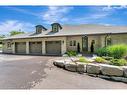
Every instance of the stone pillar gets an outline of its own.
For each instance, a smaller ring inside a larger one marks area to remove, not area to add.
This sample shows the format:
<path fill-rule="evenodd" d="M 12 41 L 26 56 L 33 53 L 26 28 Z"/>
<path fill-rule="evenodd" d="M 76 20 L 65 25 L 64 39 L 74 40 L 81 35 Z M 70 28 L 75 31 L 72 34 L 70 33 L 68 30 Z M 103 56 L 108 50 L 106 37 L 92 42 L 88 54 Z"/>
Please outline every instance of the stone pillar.
<path fill-rule="evenodd" d="M 15 42 L 13 42 L 12 49 L 12 53 L 15 54 Z"/>
<path fill-rule="evenodd" d="M 29 41 L 27 41 L 26 44 L 26 54 L 29 54 Z"/>
<path fill-rule="evenodd" d="M 43 40 L 42 43 L 42 54 L 45 55 L 46 53 L 45 44 L 45 40 Z"/>
<path fill-rule="evenodd" d="M 63 40 L 61 40 L 61 54 L 64 54 L 65 53 L 67 49 L 66 42 L 66 38 Z"/>

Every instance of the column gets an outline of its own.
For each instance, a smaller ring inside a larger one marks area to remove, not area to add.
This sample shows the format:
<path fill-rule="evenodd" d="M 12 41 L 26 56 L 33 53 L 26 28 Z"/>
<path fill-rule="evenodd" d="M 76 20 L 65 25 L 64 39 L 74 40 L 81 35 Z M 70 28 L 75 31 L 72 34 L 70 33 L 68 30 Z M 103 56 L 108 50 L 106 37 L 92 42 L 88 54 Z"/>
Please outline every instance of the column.
<path fill-rule="evenodd" d="M 26 44 L 26 54 L 29 54 L 29 41 L 27 41 Z"/>
<path fill-rule="evenodd" d="M 61 41 L 61 53 L 64 54 L 65 53 L 67 48 L 66 43 L 66 37 L 65 39 Z"/>
<path fill-rule="evenodd" d="M 13 42 L 12 49 L 12 53 L 15 54 L 15 42 Z"/>
<path fill-rule="evenodd" d="M 45 44 L 45 40 L 43 40 L 42 43 L 42 54 L 45 55 L 46 53 Z"/>

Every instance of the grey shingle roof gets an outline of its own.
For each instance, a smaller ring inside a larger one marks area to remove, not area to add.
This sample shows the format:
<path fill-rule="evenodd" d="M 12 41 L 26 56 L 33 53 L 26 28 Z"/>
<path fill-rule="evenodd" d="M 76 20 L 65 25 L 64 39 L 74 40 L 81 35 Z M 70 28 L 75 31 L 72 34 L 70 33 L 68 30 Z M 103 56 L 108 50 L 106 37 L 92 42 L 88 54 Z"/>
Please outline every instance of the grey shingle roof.
<path fill-rule="evenodd" d="M 58 31 L 60 32 L 54 32 L 56 33 L 51 32 L 51 29 L 46 30 L 48 31 L 43 31 L 42 33 L 38 34 L 34 34 L 35 32 L 30 33 L 22 34 L 17 35 L 5 38 L 6 39 L 13 39 L 22 38 L 26 38 L 41 37 L 46 37 L 59 36 L 63 36 L 78 35 L 85 35 L 98 34 L 113 33 L 127 33 L 127 26 L 111 26 L 101 25 L 89 24 L 85 24 L 83 25 L 63 25 L 61 30 Z"/>

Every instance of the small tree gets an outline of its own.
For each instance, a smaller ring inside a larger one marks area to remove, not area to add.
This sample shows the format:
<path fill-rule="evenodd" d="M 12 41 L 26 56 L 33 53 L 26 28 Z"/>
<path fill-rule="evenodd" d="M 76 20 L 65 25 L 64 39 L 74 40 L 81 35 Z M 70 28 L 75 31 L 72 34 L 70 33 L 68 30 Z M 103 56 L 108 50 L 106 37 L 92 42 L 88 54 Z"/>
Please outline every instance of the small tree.
<path fill-rule="evenodd" d="M 10 36 L 13 36 L 19 34 L 24 34 L 24 32 L 20 31 L 11 31 L 10 34 Z"/>
<path fill-rule="evenodd" d="M 2 41 L 4 37 L 5 39 L 5 35 L 0 35 L 0 44 L 2 44 Z"/>

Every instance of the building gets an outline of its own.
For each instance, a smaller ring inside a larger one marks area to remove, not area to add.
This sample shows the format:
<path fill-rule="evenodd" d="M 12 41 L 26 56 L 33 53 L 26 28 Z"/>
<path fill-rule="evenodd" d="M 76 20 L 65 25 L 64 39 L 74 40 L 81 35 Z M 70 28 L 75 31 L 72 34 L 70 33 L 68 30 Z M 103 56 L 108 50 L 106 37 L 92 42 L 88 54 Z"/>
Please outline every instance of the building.
<path fill-rule="evenodd" d="M 87 53 L 87 52 L 92 50 L 93 52 L 99 48 L 102 47 L 113 44 L 119 44 L 123 43 L 127 44 L 127 26 L 115 26 L 97 25 L 92 24 L 76 25 L 61 25 L 58 23 L 54 23 L 52 24 L 51 25 L 51 29 L 48 29 L 41 25 L 37 25 L 36 27 L 36 31 L 32 33 L 21 34 L 9 37 L 4 39 L 3 42 L 3 53 L 20 54 L 28 54 L 47 55 L 61 55 L 71 50 L 83 53 Z"/>

